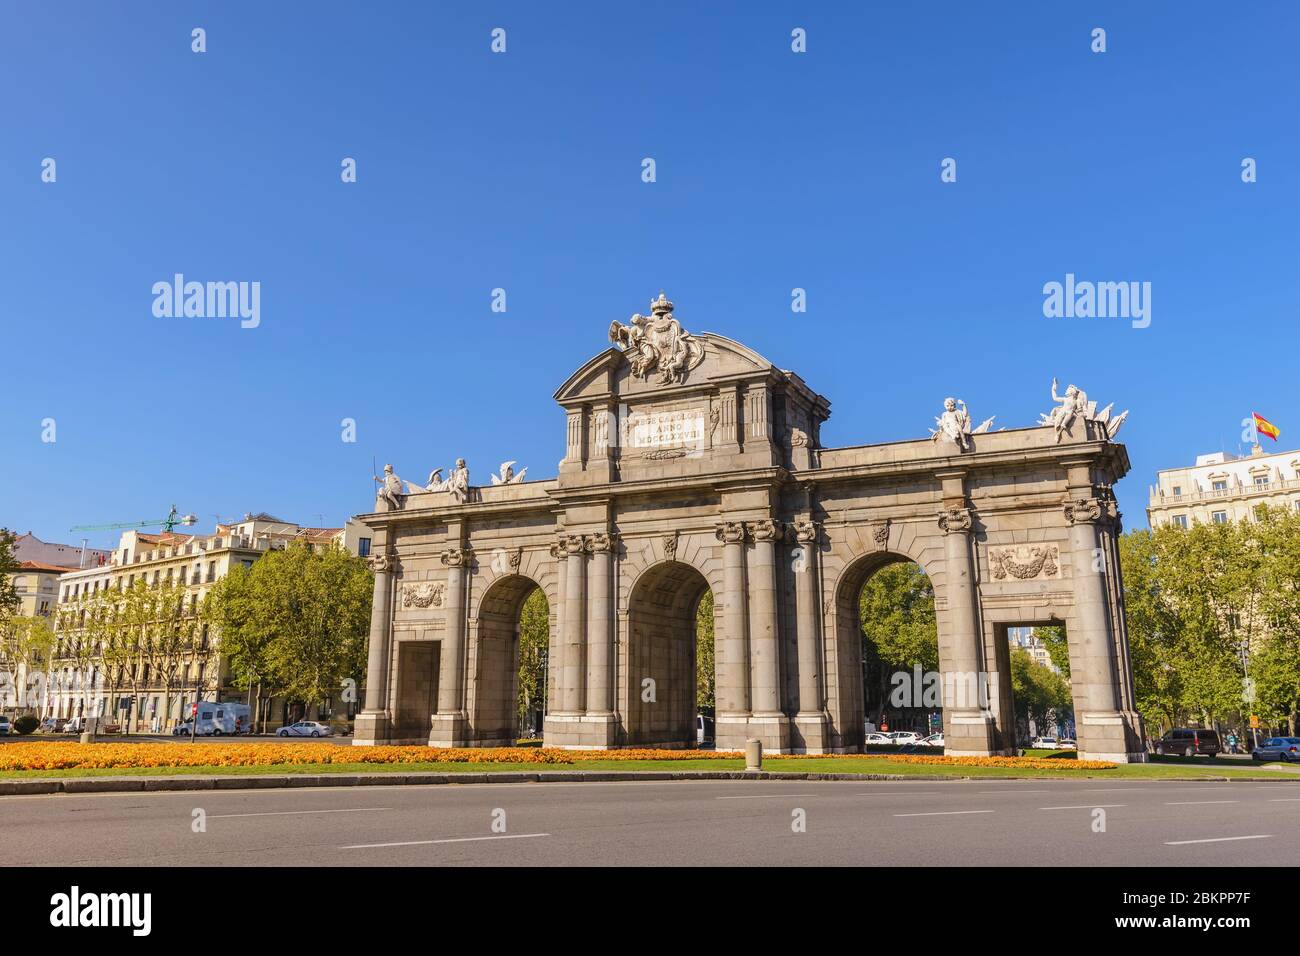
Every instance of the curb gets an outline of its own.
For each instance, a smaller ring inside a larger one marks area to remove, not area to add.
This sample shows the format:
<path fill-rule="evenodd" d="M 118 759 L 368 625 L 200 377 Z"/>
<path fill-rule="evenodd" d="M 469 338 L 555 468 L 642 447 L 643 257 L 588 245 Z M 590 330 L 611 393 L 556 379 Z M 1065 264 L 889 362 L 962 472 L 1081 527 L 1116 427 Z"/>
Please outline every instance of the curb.
<path fill-rule="evenodd" d="M 557 771 L 342 774 L 297 774 L 221 776 L 38 778 L 0 780 L 0 796 L 29 795 L 185 791 L 285 789 L 337 787 L 461 785 L 566 782 L 634 782 L 694 780 L 811 781 L 861 782 L 872 781 L 955 783 L 977 780 L 994 782 L 1031 780 L 1042 783 L 1050 777 L 977 777 L 946 775 L 756 771 Z M 1142 783 L 1210 782 L 1217 783 L 1300 783 L 1300 778 L 1261 779 L 1218 776 L 1145 779 Z"/>
<path fill-rule="evenodd" d="M 413 773 L 352 774 L 172 777 L 103 777 L 0 780 L 0 796 L 132 792 L 281 789 L 363 786 L 510 784 L 560 782 L 617 782 L 699 780 L 811 780 L 834 781 L 900 781 L 955 782 L 971 779 L 966 777 L 881 774 L 745 771 L 580 771 Z"/>

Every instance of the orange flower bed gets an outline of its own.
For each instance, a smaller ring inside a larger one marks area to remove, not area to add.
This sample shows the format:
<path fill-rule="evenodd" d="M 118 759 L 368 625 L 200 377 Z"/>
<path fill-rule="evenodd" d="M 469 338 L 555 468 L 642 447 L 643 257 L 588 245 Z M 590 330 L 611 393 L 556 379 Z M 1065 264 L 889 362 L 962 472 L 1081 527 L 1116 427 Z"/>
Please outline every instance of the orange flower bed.
<path fill-rule="evenodd" d="M 851 760 L 880 759 L 929 765 L 946 765 L 1053 770 L 1069 770 L 1073 769 L 1092 770 L 1114 769 L 1117 765 L 1112 762 L 1091 760 L 1078 760 L 999 756 L 958 756 L 903 754 L 837 754 L 833 755 L 819 755 L 820 759 L 830 758 Z M 765 755 L 764 760 L 806 759 L 806 755 L 782 754 Z"/>
<path fill-rule="evenodd" d="M 594 760 L 617 761 L 653 760 L 670 761 L 742 756 L 737 752 L 636 749 L 614 750 L 573 750 L 529 747 L 475 748 L 434 748 L 418 746 L 352 746 L 296 743 L 230 744 L 136 744 L 92 743 L 11 743 L 0 748 L 0 770 L 50 770 L 80 768 L 98 769 L 215 766 L 265 766 L 289 764 L 373 763 L 378 764 L 437 763 L 512 763 L 564 765 Z"/>
<path fill-rule="evenodd" d="M 594 750 L 524 747 L 477 748 L 433 748 L 421 746 L 355 746 L 295 743 L 223 744 L 93 743 L 48 742 L 0 745 L 0 770 L 120 769 L 125 768 L 304 765 L 341 763 L 407 764 L 430 763 L 571 765 L 589 761 L 676 761 L 742 757 L 741 752 L 643 749 Z M 794 759 L 887 760 L 922 764 L 1056 770 L 1097 770 L 1114 768 L 1113 762 L 1009 757 L 963 757 L 932 755 L 768 755 L 764 759 L 775 761 Z"/>

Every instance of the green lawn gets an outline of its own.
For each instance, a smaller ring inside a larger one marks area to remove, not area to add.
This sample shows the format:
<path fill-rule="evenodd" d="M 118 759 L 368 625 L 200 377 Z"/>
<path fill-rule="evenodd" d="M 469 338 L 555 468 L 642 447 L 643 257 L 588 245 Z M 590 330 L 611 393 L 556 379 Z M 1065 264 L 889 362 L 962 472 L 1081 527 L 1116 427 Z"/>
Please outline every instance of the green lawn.
<path fill-rule="evenodd" d="M 0 779 L 115 776 L 275 775 L 286 774 L 481 773 L 579 771 L 633 771 L 744 770 L 744 760 L 739 758 L 704 758 L 696 760 L 655 761 L 598 760 L 569 764 L 507 763 L 416 763 L 394 764 L 355 763 L 94 769 L 0 771 Z M 1162 758 L 1156 763 L 1121 765 L 1109 770 L 1046 770 L 995 767 L 928 765 L 892 760 L 887 757 L 835 758 L 810 756 L 787 759 L 766 759 L 763 769 L 775 772 L 815 772 L 987 778 L 1132 779 L 1227 777 L 1284 782 L 1290 780 L 1300 781 L 1300 775 L 1250 766 L 1233 766 L 1225 762 L 1179 758 Z"/>

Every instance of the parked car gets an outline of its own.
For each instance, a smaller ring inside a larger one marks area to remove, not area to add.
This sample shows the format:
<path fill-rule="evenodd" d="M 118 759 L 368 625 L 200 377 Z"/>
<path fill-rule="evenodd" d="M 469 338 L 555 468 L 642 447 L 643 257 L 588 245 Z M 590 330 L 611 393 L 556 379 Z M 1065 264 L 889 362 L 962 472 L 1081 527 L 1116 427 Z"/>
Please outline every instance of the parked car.
<path fill-rule="evenodd" d="M 47 717 L 42 719 L 37 729 L 36 733 L 54 733 L 58 732 L 59 726 L 62 722 L 59 718 L 53 717 Z"/>
<path fill-rule="evenodd" d="M 287 726 L 281 727 L 277 732 L 277 736 L 281 737 L 300 736 L 319 737 L 332 735 L 332 729 L 327 725 L 318 722 L 302 720 Z"/>
<path fill-rule="evenodd" d="M 866 734 L 865 743 L 868 745 L 888 745 L 892 743 L 888 735 L 884 733 L 874 732 Z"/>
<path fill-rule="evenodd" d="M 1059 748 L 1058 738 L 1053 737 L 1036 737 L 1031 740 L 1031 748 L 1036 749 L 1043 749 L 1054 750 Z"/>
<path fill-rule="evenodd" d="M 1062 738 L 1058 740 L 1058 749 L 1065 750 L 1073 750 L 1077 751 L 1077 741 L 1070 738 Z"/>
<path fill-rule="evenodd" d="M 1300 760 L 1300 737 L 1276 737 L 1267 739 L 1252 752 L 1252 759 L 1256 761 L 1275 760 L 1287 762 Z"/>
<path fill-rule="evenodd" d="M 913 745 L 918 744 L 921 739 L 920 735 L 915 732 L 907 731 L 894 731 L 886 734 L 887 742 L 896 746 Z"/>
<path fill-rule="evenodd" d="M 12 731 L 12 722 L 8 716 L 0 714 L 0 735 L 8 736 Z"/>
<path fill-rule="evenodd" d="M 1185 756 L 1206 755 L 1214 758 L 1222 749 L 1217 733 L 1211 730 L 1186 728 L 1176 728 L 1169 731 L 1155 743 L 1155 752 L 1161 755 L 1170 754 Z"/>
<path fill-rule="evenodd" d="M 944 734 L 941 732 L 927 736 L 919 741 L 919 745 L 925 747 L 945 747 Z"/>

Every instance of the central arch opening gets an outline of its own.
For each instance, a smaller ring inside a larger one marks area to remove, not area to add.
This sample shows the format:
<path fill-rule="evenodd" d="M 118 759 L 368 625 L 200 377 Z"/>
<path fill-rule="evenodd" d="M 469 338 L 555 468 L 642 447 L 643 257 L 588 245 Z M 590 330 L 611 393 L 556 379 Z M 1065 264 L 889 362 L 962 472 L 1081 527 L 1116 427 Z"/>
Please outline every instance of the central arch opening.
<path fill-rule="evenodd" d="M 840 653 L 848 674 L 861 676 L 846 686 L 849 720 L 842 736 L 849 748 L 885 743 L 880 734 L 915 733 L 917 740 L 942 730 L 942 687 L 939 681 L 938 636 L 933 585 L 923 569 L 908 558 L 887 551 L 865 557 L 848 570 L 836 596 L 837 633 L 847 636 Z M 887 742 L 897 743 L 896 735 Z"/>
<path fill-rule="evenodd" d="M 665 562 L 645 572 L 634 585 L 628 607 L 628 704 L 626 712 L 626 743 L 632 746 L 693 747 L 697 745 L 697 715 L 709 718 L 713 692 L 712 630 L 698 627 L 702 603 L 711 593 L 705 577 L 695 568 L 680 562 Z"/>

